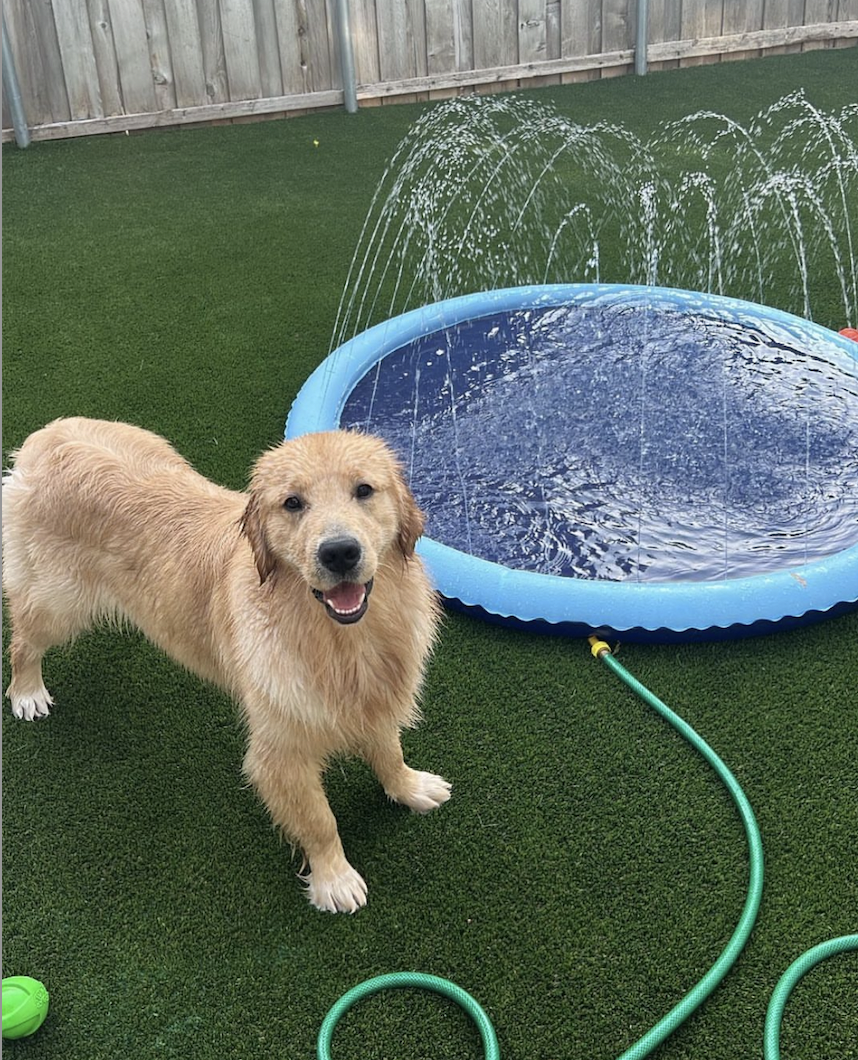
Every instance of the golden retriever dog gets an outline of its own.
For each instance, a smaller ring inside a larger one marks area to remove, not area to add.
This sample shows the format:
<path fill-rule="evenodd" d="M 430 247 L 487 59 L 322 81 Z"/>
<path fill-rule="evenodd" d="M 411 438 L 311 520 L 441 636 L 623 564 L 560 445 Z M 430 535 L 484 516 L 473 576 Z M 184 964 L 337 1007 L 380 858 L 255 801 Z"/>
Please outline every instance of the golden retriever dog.
<path fill-rule="evenodd" d="M 343 430 L 308 435 L 277 445 L 256 462 L 247 493 L 228 491 L 203 478 L 161 437 L 128 424 L 71 418 L 58 420 L 32 434 L 14 455 L 14 466 L 4 480 L 4 582 L 12 623 L 10 700 L 15 717 L 29 720 L 48 715 L 52 700 L 43 683 L 41 663 L 45 651 L 101 620 L 130 621 L 177 662 L 236 697 L 246 718 L 248 742 L 244 768 L 277 825 L 303 851 L 309 900 L 320 910 L 353 912 L 366 903 L 366 884 L 347 859 L 321 782 L 325 765 L 335 754 L 356 754 L 368 761 L 390 798 L 423 814 L 448 800 L 451 786 L 439 776 L 410 769 L 403 760 L 400 731 L 418 721 L 417 697 L 437 626 L 439 606 L 414 548 L 424 523 L 394 455 L 379 438 Z"/>

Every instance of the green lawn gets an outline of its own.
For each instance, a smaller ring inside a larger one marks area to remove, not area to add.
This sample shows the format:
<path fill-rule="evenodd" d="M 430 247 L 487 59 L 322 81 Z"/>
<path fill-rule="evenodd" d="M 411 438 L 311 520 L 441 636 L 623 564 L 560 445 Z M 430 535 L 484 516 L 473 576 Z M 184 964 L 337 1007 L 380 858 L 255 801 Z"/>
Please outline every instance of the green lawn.
<path fill-rule="evenodd" d="M 450 978 L 478 998 L 495 1024 L 504 1060 L 611 1060 L 632 1044 L 707 971 L 733 931 L 743 903 L 747 871 L 743 831 L 729 798 L 703 760 L 588 654 L 587 644 L 512 632 L 451 613 L 427 677 L 424 725 L 404 739 L 412 763 L 453 781 L 453 801 L 424 819 L 389 805 L 366 767 L 351 761 L 331 769 L 327 783 L 348 855 L 369 884 L 370 905 L 354 917 L 320 915 L 303 899 L 293 860 L 240 775 L 243 737 L 234 706 L 135 636 L 100 630 L 49 656 L 44 670 L 57 707 L 48 721 L 27 725 L 3 716 L 3 972 L 41 978 L 51 991 L 52 1013 L 36 1036 L 7 1046 L 10 1056 L 38 1060 L 310 1058 L 323 1016 L 338 996 L 369 975 L 415 969 Z M 427 105 L 405 105 L 255 124 L 96 138 L 4 148 L 4 454 L 56 415 L 79 414 L 128 420 L 161 432 L 203 473 L 239 489 L 256 454 L 281 437 L 286 413 L 304 379 L 328 352 L 337 307 L 372 195 L 396 147 Z M 858 613 L 795 632 L 706 645 L 622 645 L 619 659 L 705 737 L 736 775 L 757 814 L 766 853 L 766 887 L 758 923 L 743 956 L 713 998 L 655 1054 L 663 1060 L 741 1060 L 760 1055 L 767 998 L 790 961 L 814 944 L 858 929 L 856 747 Z M 578 122 L 617 121 L 645 139 L 659 123 L 708 107 L 743 121 L 800 86 L 820 109 L 836 110 L 856 99 L 858 51 L 853 48 L 610 80 L 533 92 Z M 439 998 L 409 993 L 372 998 L 348 1016 L 333 1040 L 337 1058 L 459 1058 L 479 1056 L 478 1036 L 462 1013 Z M 858 955 L 834 957 L 803 980 L 786 1009 L 783 1057 L 841 1060 L 858 1057 Z M 840 328 L 835 299 L 823 301 L 822 323 Z M 816 273 L 813 284 L 824 293 L 832 279 Z"/>

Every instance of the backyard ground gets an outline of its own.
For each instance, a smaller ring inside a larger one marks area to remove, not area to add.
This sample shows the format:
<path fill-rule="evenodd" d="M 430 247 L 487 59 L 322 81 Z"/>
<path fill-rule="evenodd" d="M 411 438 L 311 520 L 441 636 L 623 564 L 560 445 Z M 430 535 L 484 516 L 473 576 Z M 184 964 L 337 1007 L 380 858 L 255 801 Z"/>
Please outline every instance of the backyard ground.
<path fill-rule="evenodd" d="M 369 976 L 401 969 L 451 978 L 479 1000 L 494 1023 L 505 1060 L 612 1059 L 629 1047 L 707 972 L 733 931 L 744 899 L 748 863 L 741 823 L 707 764 L 589 655 L 587 644 L 509 631 L 450 613 L 426 679 L 423 725 L 404 739 L 410 761 L 453 781 L 453 800 L 425 819 L 391 806 L 365 767 L 349 760 L 330 769 L 327 786 L 349 857 L 369 883 L 370 905 L 354 917 L 320 915 L 303 898 L 294 860 L 239 775 L 244 737 L 230 700 L 179 669 L 136 635 L 101 629 L 50 655 L 44 669 L 57 705 L 48 721 L 24 725 L 3 714 L 3 975 L 30 974 L 49 986 L 51 1015 L 35 1037 L 6 1045 L 21 1060 L 307 1059 L 326 1011 L 343 992 Z M 4 457 L 33 430 L 61 414 L 128 420 L 162 433 L 205 475 L 238 490 L 259 451 L 281 439 L 287 411 L 303 381 L 328 352 L 340 297 L 374 190 L 402 137 L 430 104 L 414 104 L 207 129 L 162 131 L 3 148 Z M 858 926 L 856 743 L 858 613 L 793 632 L 703 645 L 621 645 L 619 659 L 705 737 L 739 779 L 759 820 L 766 856 L 766 886 L 757 926 L 743 955 L 716 994 L 655 1054 L 662 1060 L 742 1060 L 761 1055 L 764 1012 L 778 977 L 799 953 Z M 709 66 L 531 92 L 578 122 L 617 121 L 644 138 L 659 124 L 707 107 L 744 121 L 799 87 L 824 111 L 855 102 L 858 49 Z M 439 998 L 408 993 L 373 998 L 347 1016 L 333 1041 L 336 1058 L 462 1058 L 479 1056 L 478 1036 L 462 1013 Z M 835 957 L 806 977 L 786 1009 L 783 1057 L 841 1060 L 858 1057 L 858 954 Z M 824 326 L 858 325 L 838 318 L 831 277 L 815 274 Z"/>

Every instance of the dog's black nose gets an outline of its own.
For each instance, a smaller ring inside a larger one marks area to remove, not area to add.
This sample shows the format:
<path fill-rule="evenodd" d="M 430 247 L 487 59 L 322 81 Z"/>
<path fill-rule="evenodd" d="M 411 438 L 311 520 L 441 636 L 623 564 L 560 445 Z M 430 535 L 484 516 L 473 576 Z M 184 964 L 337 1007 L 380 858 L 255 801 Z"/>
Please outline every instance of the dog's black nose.
<path fill-rule="evenodd" d="M 318 558 L 321 565 L 330 572 L 339 575 L 345 575 L 357 568 L 362 556 L 362 550 L 358 541 L 350 537 L 341 537 L 327 540 L 320 545 L 318 551 Z"/>

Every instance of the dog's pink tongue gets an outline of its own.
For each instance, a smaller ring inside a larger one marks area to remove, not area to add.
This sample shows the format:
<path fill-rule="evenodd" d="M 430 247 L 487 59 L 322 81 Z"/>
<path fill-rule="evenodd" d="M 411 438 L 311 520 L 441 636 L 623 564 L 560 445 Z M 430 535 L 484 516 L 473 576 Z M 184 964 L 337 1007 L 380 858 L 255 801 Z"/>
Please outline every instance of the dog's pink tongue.
<path fill-rule="evenodd" d="M 354 583 L 343 582 L 324 593 L 324 600 L 338 612 L 348 612 L 358 609 L 364 601 L 365 589 L 363 585 Z"/>

